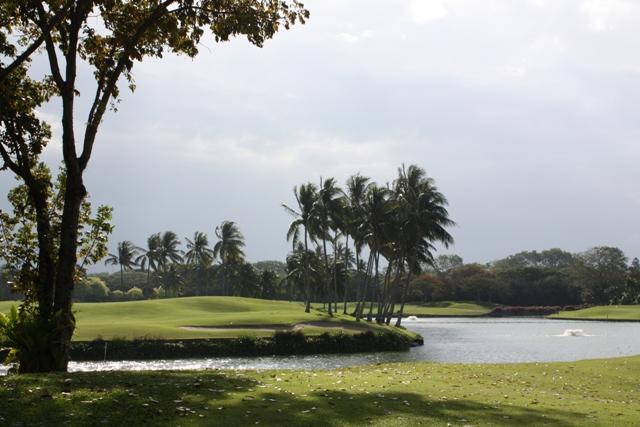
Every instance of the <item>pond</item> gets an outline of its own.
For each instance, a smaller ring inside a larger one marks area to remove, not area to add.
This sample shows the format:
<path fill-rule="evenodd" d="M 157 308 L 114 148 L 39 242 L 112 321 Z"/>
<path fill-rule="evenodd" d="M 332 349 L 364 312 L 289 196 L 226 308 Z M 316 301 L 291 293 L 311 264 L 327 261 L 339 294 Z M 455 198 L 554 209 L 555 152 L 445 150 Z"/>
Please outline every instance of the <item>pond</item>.
<path fill-rule="evenodd" d="M 428 318 L 415 320 L 403 320 L 403 324 L 409 329 L 424 336 L 425 345 L 402 353 L 390 353 L 244 358 L 222 358 L 144 361 L 94 362 L 72 362 L 69 367 L 70 371 L 146 370 L 238 369 L 331 369 L 366 364 L 418 361 L 432 361 L 452 363 L 499 363 L 572 361 L 584 359 L 626 356 L 640 354 L 640 322 L 608 322 L 552 320 L 540 318 Z"/>

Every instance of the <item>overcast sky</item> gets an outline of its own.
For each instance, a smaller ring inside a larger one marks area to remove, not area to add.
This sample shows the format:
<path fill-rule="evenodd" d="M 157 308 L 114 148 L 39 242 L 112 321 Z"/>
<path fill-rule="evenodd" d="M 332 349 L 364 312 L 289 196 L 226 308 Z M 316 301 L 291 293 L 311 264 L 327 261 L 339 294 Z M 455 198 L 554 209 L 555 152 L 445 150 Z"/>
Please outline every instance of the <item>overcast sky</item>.
<path fill-rule="evenodd" d="M 522 250 L 558 247 L 575 252 L 597 245 L 619 246 L 631 257 L 640 256 L 640 41 L 640 1 L 572 1 L 306 0 L 312 16 L 307 24 L 279 34 L 260 50 L 239 39 L 220 46 L 206 40 L 197 59 L 170 56 L 135 66 L 137 92 L 125 95 L 117 113 L 111 113 L 103 123 L 85 178 L 94 203 L 113 205 L 115 227 L 110 246 L 126 239 L 143 246 L 149 234 L 170 229 L 185 237 L 198 230 L 207 232 L 212 240 L 214 227 L 225 219 L 236 221 L 246 238 L 248 260 L 283 259 L 290 248 L 284 237 L 291 219 L 279 204 L 293 202 L 293 185 L 333 175 L 341 182 L 357 171 L 381 183 L 392 180 L 400 163 L 415 163 L 426 169 L 449 199 L 451 216 L 459 225 L 451 230 L 456 242 L 447 252 L 460 254 L 466 262 L 488 262 Z M 41 112 L 59 131 L 58 106 L 52 103 Z M 54 164 L 60 160 L 59 144 L 54 142 L 45 155 Z M 4 175 L 1 188 L 3 194 L 14 182 Z M 89 95 L 88 75 L 81 85 Z"/>

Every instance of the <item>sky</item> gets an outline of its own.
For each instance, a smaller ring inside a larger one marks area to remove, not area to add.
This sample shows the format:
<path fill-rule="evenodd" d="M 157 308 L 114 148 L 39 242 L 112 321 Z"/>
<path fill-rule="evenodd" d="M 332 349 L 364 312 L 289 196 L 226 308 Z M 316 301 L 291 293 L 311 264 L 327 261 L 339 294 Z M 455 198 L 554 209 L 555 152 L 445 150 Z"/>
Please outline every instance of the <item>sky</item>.
<path fill-rule="evenodd" d="M 449 200 L 455 245 L 438 253 L 457 253 L 467 262 L 489 262 L 519 251 L 559 247 L 576 253 L 600 245 L 619 246 L 629 257 L 640 256 L 640 41 L 640 2 L 619 0 L 554 1 L 470 0 L 306 0 L 311 16 L 307 24 L 278 34 L 260 50 L 240 38 L 221 45 L 205 39 L 196 59 L 169 55 L 135 65 L 136 92 L 124 92 L 116 113 L 109 113 L 101 127 L 85 178 L 93 203 L 113 205 L 115 230 L 109 242 L 113 252 L 118 241 L 129 240 L 142 247 L 153 232 L 172 230 L 184 238 L 204 230 L 213 241 L 213 229 L 224 220 L 235 220 L 245 237 L 247 260 L 284 259 L 291 246 L 284 237 L 291 219 L 280 203 L 294 204 L 293 186 L 333 176 L 341 183 L 357 171 L 381 184 L 393 180 L 401 163 L 422 166 Z M 61 161 L 59 107 L 55 100 L 39 113 L 53 125 L 54 137 L 44 156 L 52 165 Z M 91 91 L 91 75 L 86 69 L 80 77 L 80 103 L 87 102 Z M 5 173 L 0 179 L 1 194 L 16 183 Z M 82 123 L 86 110 L 79 109 L 77 121 Z"/>

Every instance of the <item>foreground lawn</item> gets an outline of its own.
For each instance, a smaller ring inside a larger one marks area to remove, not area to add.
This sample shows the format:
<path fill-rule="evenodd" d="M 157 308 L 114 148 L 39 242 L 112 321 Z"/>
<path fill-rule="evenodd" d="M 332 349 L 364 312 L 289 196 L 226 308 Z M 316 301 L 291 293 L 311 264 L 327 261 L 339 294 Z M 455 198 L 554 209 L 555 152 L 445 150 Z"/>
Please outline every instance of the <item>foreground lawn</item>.
<path fill-rule="evenodd" d="M 442 301 L 441 302 L 421 303 L 406 303 L 404 313 L 405 316 L 413 315 L 418 316 L 443 317 L 452 316 L 479 316 L 487 314 L 495 307 L 490 304 L 483 305 L 470 302 Z M 352 313 L 355 308 L 355 303 L 347 303 L 348 313 Z M 338 309 L 339 314 L 343 312 L 343 304 L 339 302 Z M 315 308 L 322 309 L 322 304 L 313 304 Z M 365 315 L 368 313 L 369 303 L 367 303 L 366 310 L 364 311 Z M 373 313 L 378 311 L 374 304 Z M 399 306 L 396 306 L 396 310 L 399 310 Z"/>
<path fill-rule="evenodd" d="M 301 330 L 308 334 L 343 331 L 351 334 L 369 328 L 376 330 L 388 329 L 410 334 L 397 328 L 386 328 L 361 322 L 355 322 L 351 317 L 339 315 L 330 318 L 326 313 L 316 310 L 305 313 L 302 303 L 234 297 L 188 297 L 180 298 L 126 302 L 98 303 L 80 303 L 74 304 L 77 326 L 73 339 L 77 341 L 86 341 L 101 337 L 105 339 L 120 338 L 138 338 L 142 337 L 168 339 L 205 338 L 217 338 L 245 336 L 271 336 L 277 328 L 302 323 Z M 0 311 L 7 312 L 14 303 L 0 302 Z M 183 327 L 214 327 L 212 329 L 183 328 Z"/>
<path fill-rule="evenodd" d="M 564 311 L 548 317 L 552 318 L 573 319 L 611 320 L 640 320 L 640 305 L 614 305 L 610 306 L 600 306 L 574 311 Z"/>
<path fill-rule="evenodd" d="M 411 426 L 415 425 L 460 426 L 636 426 L 640 424 L 640 357 L 566 363 L 491 365 L 456 365 L 424 363 L 377 365 L 330 371 L 204 371 L 198 372 L 92 373 L 40 376 L 0 377 L 0 425 L 86 425 L 135 426 L 139 425 L 182 426 L 209 425 L 241 426 L 252 425 L 283 426 Z"/>

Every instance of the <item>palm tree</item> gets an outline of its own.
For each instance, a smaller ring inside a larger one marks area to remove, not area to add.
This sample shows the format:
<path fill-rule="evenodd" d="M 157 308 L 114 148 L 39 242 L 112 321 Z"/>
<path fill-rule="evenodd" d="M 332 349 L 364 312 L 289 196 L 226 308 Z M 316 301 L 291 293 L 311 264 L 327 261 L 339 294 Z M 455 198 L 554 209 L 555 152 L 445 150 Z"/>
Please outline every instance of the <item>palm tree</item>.
<path fill-rule="evenodd" d="M 236 224 L 232 221 L 223 221 L 220 226 L 216 227 L 215 232 L 218 240 L 213 249 L 213 256 L 220 259 L 223 277 L 223 294 L 227 295 L 227 283 L 229 268 L 233 263 L 238 263 L 244 260 L 244 253 L 242 249 L 245 245 L 244 238 Z"/>
<path fill-rule="evenodd" d="M 137 253 L 136 247 L 129 241 L 123 241 L 118 243 L 117 248 L 117 254 L 108 253 L 108 257 L 105 261 L 105 265 L 120 265 L 121 287 L 124 290 L 123 275 L 124 270 L 130 270 L 137 265 L 136 261 L 134 259 Z"/>
<path fill-rule="evenodd" d="M 182 253 L 179 247 L 181 243 L 176 234 L 172 231 L 165 231 L 160 237 L 160 245 L 158 249 L 158 254 L 157 261 L 159 269 L 163 271 L 163 272 L 167 270 L 169 264 L 174 263 L 178 264 L 182 262 Z"/>
<path fill-rule="evenodd" d="M 408 287 L 412 276 L 419 273 L 423 264 L 432 264 L 433 258 L 434 242 L 440 242 L 446 247 L 453 243 L 453 237 L 447 232 L 445 228 L 456 224 L 449 217 L 446 207 L 448 203 L 444 195 L 438 191 L 433 179 L 426 176 L 426 172 L 421 168 L 415 165 L 411 165 L 407 168 L 403 166 L 398 170 L 399 176 L 395 183 L 395 192 L 398 200 L 400 229 L 399 250 L 406 263 L 407 272 L 405 281 L 400 292 L 400 302 L 401 306 L 398 316 L 396 326 L 400 326 Z"/>
<path fill-rule="evenodd" d="M 186 238 L 187 245 L 186 243 L 187 250 L 185 254 L 185 260 L 188 265 L 195 266 L 199 277 L 199 279 L 201 286 L 204 282 L 204 294 L 207 294 L 206 283 L 204 276 L 206 270 L 211 264 L 213 260 L 213 250 L 208 247 L 208 239 L 205 233 L 201 232 L 195 232 L 193 240 Z"/>
<path fill-rule="evenodd" d="M 137 247 L 136 250 L 141 253 L 136 259 L 135 261 L 140 267 L 143 272 L 146 266 L 147 276 L 147 288 L 150 288 L 150 271 L 153 270 L 157 272 L 159 251 L 161 243 L 160 233 L 153 233 L 147 240 L 147 249 Z"/>
<path fill-rule="evenodd" d="M 345 237 L 345 255 L 349 253 L 349 236 L 353 238 L 355 250 L 355 259 L 356 271 L 355 275 L 357 290 L 356 302 L 359 300 L 361 290 L 360 281 L 360 255 L 364 243 L 361 234 L 361 228 L 363 220 L 362 210 L 362 206 L 370 181 L 368 177 L 357 174 L 351 176 L 346 183 L 346 192 L 344 193 L 345 205 L 345 210 L 343 218 L 343 227 L 342 231 Z M 347 314 L 347 291 L 345 286 L 343 314 Z M 348 272 L 349 261 L 345 259 L 345 264 Z"/>
<path fill-rule="evenodd" d="M 374 290 L 375 296 L 379 299 L 381 295 L 379 287 L 379 258 L 389 241 L 394 224 L 395 210 L 395 204 L 392 198 L 392 193 L 387 187 L 379 187 L 375 185 L 370 185 L 367 190 L 365 199 L 362 204 L 363 220 L 361 228 L 362 238 L 370 248 L 370 254 L 365 279 L 364 292 L 360 303 L 357 308 L 356 319 L 360 320 L 364 306 L 364 299 L 367 296 L 369 271 L 376 271 L 373 277 L 374 283 Z M 371 320 L 373 311 L 374 299 L 372 297 L 369 310 L 368 320 Z"/>
<path fill-rule="evenodd" d="M 282 204 L 286 211 L 292 215 L 295 219 L 290 225 L 287 234 L 287 241 L 291 240 L 295 251 L 298 241 L 299 243 L 301 230 L 304 235 L 304 253 L 309 253 L 309 240 L 315 241 L 317 231 L 315 228 L 316 222 L 313 216 L 315 213 L 314 207 L 318 197 L 318 190 L 314 183 L 302 184 L 299 188 L 294 187 L 294 193 L 298 207 L 295 209 L 288 206 L 286 204 Z M 308 257 L 302 257 L 304 274 L 302 275 L 305 295 L 305 312 L 309 312 L 311 304 L 311 295 L 308 260 Z"/>
<path fill-rule="evenodd" d="M 327 273 L 326 292 L 328 299 L 328 313 L 331 317 L 333 313 L 332 305 L 334 300 L 334 292 L 337 285 L 335 274 L 329 275 L 330 270 L 329 261 L 326 244 L 327 240 L 336 241 L 336 237 L 339 219 L 342 212 L 342 199 L 340 196 L 342 192 L 336 184 L 336 180 L 332 177 L 324 181 L 321 179 L 317 200 L 314 206 L 315 215 L 312 216 L 317 223 L 318 234 L 322 241 L 323 255 L 325 263 L 325 269 Z M 333 290 L 330 283 L 330 276 L 333 276 Z M 334 236 L 330 235 L 333 230 Z"/>

